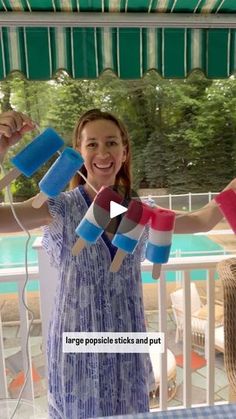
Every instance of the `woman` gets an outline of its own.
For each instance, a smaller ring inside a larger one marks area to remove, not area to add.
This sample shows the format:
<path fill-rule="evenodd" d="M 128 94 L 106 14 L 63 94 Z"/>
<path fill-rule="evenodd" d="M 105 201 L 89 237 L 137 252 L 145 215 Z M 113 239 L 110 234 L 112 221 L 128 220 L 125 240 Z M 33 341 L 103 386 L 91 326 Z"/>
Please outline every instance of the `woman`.
<path fill-rule="evenodd" d="M 32 199 L 22 203 L 14 204 L 22 224 L 29 229 L 45 225 L 43 243 L 49 254 L 52 263 L 58 270 L 59 279 L 48 339 L 49 393 L 49 413 L 51 418 L 73 419 L 144 412 L 149 410 L 149 388 L 150 362 L 146 354 L 126 353 L 62 353 L 62 332 L 145 332 L 144 313 L 142 297 L 140 264 L 147 236 L 145 232 L 133 254 L 127 254 L 118 273 L 110 273 L 109 268 L 117 249 L 111 243 L 114 232 L 110 229 L 102 235 L 96 243 L 83 249 L 78 256 L 73 256 L 71 250 L 76 240 L 75 229 L 86 213 L 95 196 L 94 188 L 98 191 L 101 186 L 122 185 L 126 196 L 130 195 L 131 182 L 130 173 L 131 154 L 127 131 L 121 122 L 110 113 L 92 110 L 82 115 L 75 128 L 73 146 L 84 157 L 84 169 L 88 182 L 84 183 L 80 177 L 76 176 L 71 183 L 73 190 L 62 193 L 55 199 L 50 199 L 39 209 L 32 208 Z M 179 233 L 189 233 L 209 230 L 223 218 L 215 204 L 212 202 L 194 213 L 177 214 L 175 231 Z M 34 128 L 33 122 L 23 114 L 11 112 L 0 115 L 0 144 L 2 156 L 11 145 L 20 139 L 23 133 Z M 0 210 L 0 232 L 11 232 L 20 230 L 15 221 L 8 206 L 2 206 Z M 227 186 L 235 189 L 235 179 Z"/>

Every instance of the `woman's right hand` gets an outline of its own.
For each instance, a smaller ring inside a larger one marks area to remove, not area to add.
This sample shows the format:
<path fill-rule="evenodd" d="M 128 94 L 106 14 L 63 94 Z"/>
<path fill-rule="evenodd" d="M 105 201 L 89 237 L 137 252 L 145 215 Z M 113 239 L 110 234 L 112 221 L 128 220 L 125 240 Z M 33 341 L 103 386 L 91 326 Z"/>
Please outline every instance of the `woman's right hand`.
<path fill-rule="evenodd" d="M 17 143 L 21 138 L 23 134 L 34 129 L 36 125 L 31 119 L 22 113 L 13 111 L 8 111 L 0 114 L 0 156 L 3 156 L 7 152 L 8 148 Z"/>

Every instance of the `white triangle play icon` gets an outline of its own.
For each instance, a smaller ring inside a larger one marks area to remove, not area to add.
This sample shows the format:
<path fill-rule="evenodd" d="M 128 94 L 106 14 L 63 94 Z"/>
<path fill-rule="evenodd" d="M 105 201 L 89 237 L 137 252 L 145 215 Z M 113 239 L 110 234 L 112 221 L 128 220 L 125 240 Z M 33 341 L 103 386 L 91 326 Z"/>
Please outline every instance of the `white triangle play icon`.
<path fill-rule="evenodd" d="M 127 211 L 127 208 L 113 201 L 110 201 L 110 217 L 111 219 Z"/>

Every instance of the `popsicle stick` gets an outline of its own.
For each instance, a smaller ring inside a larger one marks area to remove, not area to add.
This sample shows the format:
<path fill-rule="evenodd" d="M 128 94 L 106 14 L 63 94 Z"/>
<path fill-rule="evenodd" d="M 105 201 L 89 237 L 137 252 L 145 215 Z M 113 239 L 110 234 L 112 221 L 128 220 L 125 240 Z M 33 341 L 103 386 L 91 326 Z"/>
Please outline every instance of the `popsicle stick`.
<path fill-rule="evenodd" d="M 76 242 L 72 249 L 72 252 L 73 256 L 77 256 L 86 245 L 86 241 L 84 239 L 80 238 L 76 240 Z"/>
<path fill-rule="evenodd" d="M 40 208 L 43 204 L 48 198 L 49 197 L 42 192 L 40 192 L 40 193 L 36 195 L 32 203 L 32 207 L 35 208 Z"/>
<path fill-rule="evenodd" d="M 118 249 L 114 258 L 110 266 L 110 272 L 112 272 L 114 273 L 118 271 L 119 270 L 122 263 L 127 253 L 121 249 Z"/>
<path fill-rule="evenodd" d="M 160 277 L 161 269 L 162 265 L 160 264 L 153 264 L 153 266 L 152 275 L 153 279 L 159 279 Z"/>
<path fill-rule="evenodd" d="M 8 172 L 0 181 L 0 191 L 7 186 L 20 175 L 21 175 L 21 172 L 16 168 L 14 168 Z"/>

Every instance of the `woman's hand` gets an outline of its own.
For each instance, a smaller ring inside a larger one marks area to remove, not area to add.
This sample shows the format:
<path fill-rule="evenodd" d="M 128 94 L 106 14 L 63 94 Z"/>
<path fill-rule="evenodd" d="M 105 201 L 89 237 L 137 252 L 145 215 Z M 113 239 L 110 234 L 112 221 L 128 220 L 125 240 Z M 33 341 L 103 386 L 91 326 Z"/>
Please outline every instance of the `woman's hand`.
<path fill-rule="evenodd" d="M 13 111 L 5 112 L 0 115 L 0 156 L 3 156 L 7 152 L 8 148 L 17 143 L 21 138 L 23 134 L 34 129 L 36 125 L 31 119 L 22 113 Z"/>

